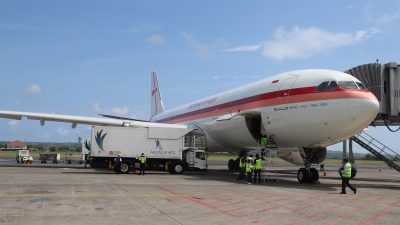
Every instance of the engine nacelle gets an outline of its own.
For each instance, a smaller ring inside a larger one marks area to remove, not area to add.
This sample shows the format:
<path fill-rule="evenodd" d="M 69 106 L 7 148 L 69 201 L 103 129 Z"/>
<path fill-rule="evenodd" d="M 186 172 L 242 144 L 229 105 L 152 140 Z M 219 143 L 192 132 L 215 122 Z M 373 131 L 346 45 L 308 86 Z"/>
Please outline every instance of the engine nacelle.
<path fill-rule="evenodd" d="M 252 149 L 258 146 L 258 141 L 261 136 L 260 130 L 261 124 L 261 118 L 258 116 L 253 117 L 237 115 L 227 119 L 211 121 L 207 123 L 202 124 L 202 130 L 204 130 L 207 135 L 208 151 L 222 151 L 228 149 Z M 220 145 L 222 149 L 218 147 Z M 217 144 L 215 146 L 212 144 Z"/>
<path fill-rule="evenodd" d="M 319 148 L 301 148 L 298 150 L 278 150 L 278 157 L 293 164 L 302 166 L 306 164 L 306 162 L 309 164 L 318 164 L 325 160 L 327 152 L 327 148 L 325 147 L 321 147 Z"/>
<path fill-rule="evenodd" d="M 278 151 L 278 157 L 284 160 L 293 164 L 303 166 L 304 164 L 304 160 L 302 156 L 301 156 L 299 151 Z"/>
<path fill-rule="evenodd" d="M 305 152 L 305 157 L 308 161 L 308 163 L 313 164 L 318 164 L 324 161 L 326 157 L 327 153 L 327 148 L 325 147 L 322 147 L 318 148 L 303 148 L 304 154 Z"/>

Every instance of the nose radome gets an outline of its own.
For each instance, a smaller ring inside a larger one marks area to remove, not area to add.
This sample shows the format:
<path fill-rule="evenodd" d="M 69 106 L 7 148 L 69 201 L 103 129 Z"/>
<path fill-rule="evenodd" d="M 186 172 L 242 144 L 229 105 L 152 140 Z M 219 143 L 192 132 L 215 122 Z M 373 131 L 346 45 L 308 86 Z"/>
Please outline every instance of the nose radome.
<path fill-rule="evenodd" d="M 370 124 L 375 118 L 377 114 L 379 111 L 379 102 L 374 95 L 371 94 L 373 97 L 366 99 L 359 99 L 353 108 L 355 111 L 357 120 L 363 123 L 366 125 Z"/>

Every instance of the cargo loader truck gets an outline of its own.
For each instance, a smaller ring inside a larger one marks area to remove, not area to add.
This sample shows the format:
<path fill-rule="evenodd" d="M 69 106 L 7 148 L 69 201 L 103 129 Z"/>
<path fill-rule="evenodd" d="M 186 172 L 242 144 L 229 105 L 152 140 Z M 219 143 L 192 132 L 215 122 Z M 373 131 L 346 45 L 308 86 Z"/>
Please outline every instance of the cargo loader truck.
<path fill-rule="evenodd" d="M 185 170 L 207 170 L 207 163 L 205 151 L 206 149 L 206 139 L 203 133 L 197 129 L 185 128 L 155 127 L 136 127 L 138 128 L 126 127 L 94 126 L 93 125 L 90 144 L 90 163 L 92 168 L 112 168 L 114 160 L 119 154 L 122 158 L 122 162 L 119 173 L 128 173 L 139 167 L 139 156 L 143 153 L 146 158 L 146 170 L 164 170 L 176 174 L 181 174 Z"/>

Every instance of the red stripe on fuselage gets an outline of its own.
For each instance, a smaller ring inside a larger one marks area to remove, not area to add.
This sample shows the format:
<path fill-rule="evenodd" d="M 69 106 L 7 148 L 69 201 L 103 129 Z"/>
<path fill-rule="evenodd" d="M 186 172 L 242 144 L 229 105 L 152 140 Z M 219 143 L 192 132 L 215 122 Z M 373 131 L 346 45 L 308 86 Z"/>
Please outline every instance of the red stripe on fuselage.
<path fill-rule="evenodd" d="M 184 113 L 159 120 L 154 122 L 175 123 L 179 123 L 192 120 L 207 118 L 207 117 L 224 115 L 230 113 L 244 111 L 253 109 L 278 105 L 305 102 L 326 100 L 355 98 L 360 99 L 377 99 L 370 91 L 355 89 L 338 89 L 330 91 L 316 92 L 316 87 L 305 87 L 303 88 L 299 88 L 283 90 L 267 93 L 257 95 L 232 101 L 209 107 Z"/>

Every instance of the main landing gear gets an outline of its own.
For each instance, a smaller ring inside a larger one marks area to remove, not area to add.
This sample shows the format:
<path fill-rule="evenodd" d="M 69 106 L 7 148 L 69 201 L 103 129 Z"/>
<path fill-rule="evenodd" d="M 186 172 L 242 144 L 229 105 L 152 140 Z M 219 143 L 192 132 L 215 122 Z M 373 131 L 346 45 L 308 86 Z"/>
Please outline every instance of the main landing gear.
<path fill-rule="evenodd" d="M 319 174 L 317 169 L 315 168 L 310 168 L 308 165 L 308 168 L 300 168 L 297 173 L 297 178 L 300 184 L 301 183 L 314 183 L 318 181 L 319 179 Z"/>

